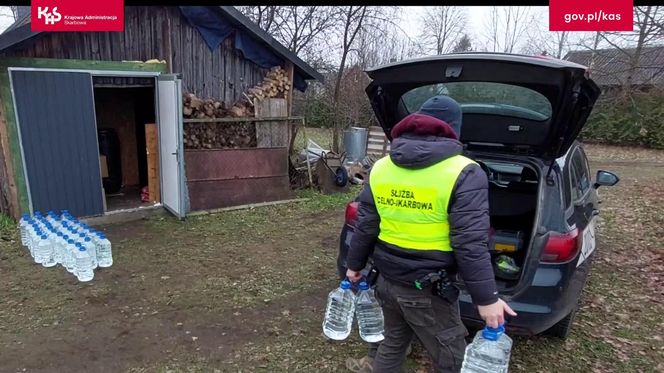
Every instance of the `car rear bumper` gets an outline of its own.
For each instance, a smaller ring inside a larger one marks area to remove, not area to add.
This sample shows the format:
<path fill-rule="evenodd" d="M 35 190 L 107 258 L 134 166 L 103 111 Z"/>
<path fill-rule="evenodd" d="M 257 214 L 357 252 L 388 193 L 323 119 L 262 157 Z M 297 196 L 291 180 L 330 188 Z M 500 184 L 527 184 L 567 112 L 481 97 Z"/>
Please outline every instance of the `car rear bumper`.
<path fill-rule="evenodd" d="M 514 309 L 518 316 L 513 318 L 508 318 L 506 327 L 509 333 L 515 335 L 534 335 L 544 332 L 566 316 L 576 305 L 585 281 L 586 266 L 579 267 L 572 279 L 565 275 L 563 269 L 556 266 L 544 266 L 539 267 L 531 285 L 517 296 L 512 298 L 505 297 L 510 307 Z M 484 323 L 481 319 L 475 305 L 473 305 L 470 296 L 462 290 L 459 300 L 461 318 L 469 329 L 480 329 L 484 327 Z M 353 228 L 345 224 L 341 232 L 339 254 L 337 263 L 340 278 L 345 277 L 345 259 L 353 232 Z"/>

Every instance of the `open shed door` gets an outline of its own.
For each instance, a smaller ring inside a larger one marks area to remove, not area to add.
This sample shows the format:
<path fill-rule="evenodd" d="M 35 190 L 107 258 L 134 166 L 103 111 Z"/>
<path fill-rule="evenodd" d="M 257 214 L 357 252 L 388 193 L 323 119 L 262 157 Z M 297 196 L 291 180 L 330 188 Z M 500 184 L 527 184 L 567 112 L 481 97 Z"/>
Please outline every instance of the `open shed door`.
<path fill-rule="evenodd" d="M 158 79 L 158 117 L 160 160 L 160 170 L 162 177 L 162 202 L 166 209 L 181 219 L 186 215 L 184 168 L 182 97 L 182 87 L 181 80 L 175 75 L 160 75 Z"/>
<path fill-rule="evenodd" d="M 10 73 L 19 132 L 20 143 L 31 212 L 68 209 L 76 216 L 86 217 L 104 214 L 102 186 L 94 103 L 92 78 L 89 73 L 71 72 L 33 71 L 13 70 Z"/>

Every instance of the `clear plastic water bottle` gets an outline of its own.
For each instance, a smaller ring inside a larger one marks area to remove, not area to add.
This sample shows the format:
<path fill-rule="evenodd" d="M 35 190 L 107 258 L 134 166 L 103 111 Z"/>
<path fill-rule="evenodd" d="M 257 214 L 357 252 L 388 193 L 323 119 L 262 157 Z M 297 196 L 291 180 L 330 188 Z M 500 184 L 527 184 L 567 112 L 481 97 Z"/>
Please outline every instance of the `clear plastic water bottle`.
<path fill-rule="evenodd" d="M 75 271 L 75 256 L 74 258 L 76 248 L 74 239 L 68 238 L 65 253 L 65 266 L 66 270 L 70 273 L 74 273 Z M 66 235 L 65 235 L 64 237 L 70 237 Z"/>
<path fill-rule="evenodd" d="M 353 321 L 355 306 L 355 296 L 351 289 L 351 283 L 347 280 L 343 280 L 338 288 L 334 289 L 329 294 L 325 317 L 323 324 L 323 332 L 329 338 L 335 340 L 345 340 L 350 334 Z"/>
<path fill-rule="evenodd" d="M 64 240 L 62 231 L 59 231 L 55 233 L 54 242 L 54 260 L 55 258 L 57 264 L 63 264 L 64 260 L 64 256 L 63 243 Z"/>
<path fill-rule="evenodd" d="M 19 222 L 19 226 L 21 241 L 22 246 L 27 246 L 28 230 L 28 228 L 30 224 L 30 218 L 28 214 L 23 214 Z"/>
<path fill-rule="evenodd" d="M 511 354 L 512 340 L 505 332 L 504 324 L 496 328 L 486 327 L 475 335 L 473 342 L 466 347 L 461 373 L 507 373 Z"/>
<path fill-rule="evenodd" d="M 384 321 L 382 309 L 375 297 L 373 288 L 372 290 L 366 281 L 362 281 L 359 285 L 359 290 L 356 296 L 355 310 L 359 328 L 360 337 L 365 341 L 369 343 L 381 342 L 384 338 L 383 332 L 384 330 Z"/>
<path fill-rule="evenodd" d="M 97 249 L 93 242 L 92 241 L 91 237 L 87 236 L 83 239 L 83 247 L 85 247 L 90 256 L 92 260 L 92 268 L 94 269 L 98 267 L 98 262 Z"/>
<path fill-rule="evenodd" d="M 49 238 L 46 232 L 42 232 L 42 234 L 39 238 L 37 245 L 35 249 L 35 253 L 34 258 L 37 263 L 41 264 L 45 267 L 51 267 L 57 264 L 53 258 L 53 248 Z"/>
<path fill-rule="evenodd" d="M 98 255 L 99 267 L 106 268 L 112 266 L 113 262 L 112 251 L 112 246 L 110 240 L 101 232 L 97 232 L 96 236 L 97 238 L 97 249 Z"/>
<path fill-rule="evenodd" d="M 75 257 L 76 259 L 75 263 L 76 267 L 75 273 L 79 281 L 84 282 L 91 281 L 94 277 L 94 273 L 92 265 L 92 260 L 89 254 L 85 248 L 81 243 L 77 243 L 75 248 L 77 248 Z"/>
<path fill-rule="evenodd" d="M 29 252 L 30 250 L 31 257 L 35 258 L 34 257 L 34 249 L 36 245 L 38 237 L 39 237 L 39 228 L 37 223 L 36 222 L 32 222 L 28 229 L 27 241 Z"/>

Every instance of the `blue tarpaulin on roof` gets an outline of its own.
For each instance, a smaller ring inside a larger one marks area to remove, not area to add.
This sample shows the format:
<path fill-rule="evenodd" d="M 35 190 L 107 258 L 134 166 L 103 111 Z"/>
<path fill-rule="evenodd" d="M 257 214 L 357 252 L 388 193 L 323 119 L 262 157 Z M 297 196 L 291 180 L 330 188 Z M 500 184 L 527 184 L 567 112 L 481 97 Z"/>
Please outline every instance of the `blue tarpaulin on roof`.
<path fill-rule="evenodd" d="M 279 65 L 283 65 L 285 61 L 268 47 L 254 38 L 251 34 L 238 27 L 224 17 L 219 10 L 214 7 L 198 6 L 179 6 L 180 10 L 187 19 L 199 32 L 212 52 L 216 50 L 225 39 L 234 35 L 234 45 L 243 55 L 247 59 L 261 67 L 266 68 L 270 68 Z M 293 87 L 303 92 L 307 89 L 307 84 L 304 78 L 295 70 Z"/>

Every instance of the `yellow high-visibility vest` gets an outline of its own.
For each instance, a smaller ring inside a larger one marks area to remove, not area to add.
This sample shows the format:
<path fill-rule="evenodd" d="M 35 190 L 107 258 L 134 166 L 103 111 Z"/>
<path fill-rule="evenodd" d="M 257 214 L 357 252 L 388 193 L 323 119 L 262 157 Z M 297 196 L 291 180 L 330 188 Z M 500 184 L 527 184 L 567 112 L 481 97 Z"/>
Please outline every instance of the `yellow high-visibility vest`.
<path fill-rule="evenodd" d="M 418 169 L 411 169 L 399 167 L 387 156 L 376 162 L 371 171 L 369 183 L 380 219 L 380 232 L 378 238 L 383 241 L 406 249 L 425 250 L 452 251 L 449 235 L 448 206 L 450 198 L 458 177 L 465 167 L 476 162 L 462 155 L 456 155 L 426 168 Z"/>

